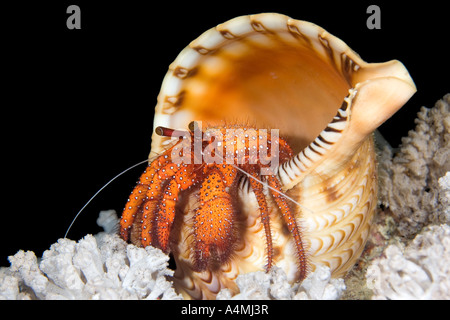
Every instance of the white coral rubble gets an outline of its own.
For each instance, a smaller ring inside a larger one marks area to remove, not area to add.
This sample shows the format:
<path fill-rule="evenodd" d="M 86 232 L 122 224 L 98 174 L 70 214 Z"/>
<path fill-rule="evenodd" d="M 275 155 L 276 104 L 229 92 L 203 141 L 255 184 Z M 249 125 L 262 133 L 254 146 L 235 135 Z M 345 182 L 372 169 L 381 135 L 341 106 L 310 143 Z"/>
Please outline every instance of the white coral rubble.
<path fill-rule="evenodd" d="M 399 152 L 394 157 L 390 148 L 385 148 L 379 158 L 379 182 L 380 186 L 379 195 L 380 201 L 389 208 L 399 225 L 398 230 L 401 235 L 410 237 L 418 233 L 424 227 L 430 224 L 450 223 L 450 214 L 441 207 L 438 207 L 439 196 L 438 191 L 438 179 L 450 170 L 450 122 L 450 93 L 436 103 L 435 107 L 430 109 L 422 107 L 416 120 L 417 125 L 415 131 L 410 131 L 408 136 L 402 139 L 402 144 Z"/>
<path fill-rule="evenodd" d="M 1 268 L 0 273 L 0 298 L 7 299 L 170 299 L 182 299 L 175 292 L 170 281 L 167 281 L 166 276 L 173 276 L 173 271 L 167 268 L 169 257 L 159 250 L 151 247 L 143 249 L 132 245 L 128 245 L 116 235 L 103 233 L 100 237 L 99 246 L 94 236 L 88 235 L 78 242 L 66 239 L 61 239 L 51 246 L 50 250 L 45 251 L 39 263 L 34 253 L 21 250 L 13 256 L 9 257 L 11 264 L 10 268 Z"/>
<path fill-rule="evenodd" d="M 400 150 L 394 157 L 391 149 L 385 147 L 381 154 L 379 162 L 380 201 L 389 209 L 398 225 L 396 229 L 400 235 L 408 238 L 418 235 L 404 250 L 402 244 L 389 245 L 383 253 L 383 257 L 374 260 L 366 272 L 367 286 L 374 291 L 373 299 L 450 299 L 450 291 L 450 160 L 450 94 L 448 94 L 431 109 L 422 108 L 416 120 L 416 129 L 403 139 Z"/>
<path fill-rule="evenodd" d="M 142 248 L 127 244 L 116 235 L 118 219 L 114 210 L 101 212 L 97 223 L 106 230 L 95 236 L 89 235 L 77 242 L 67 239 L 60 239 L 45 252 L 39 262 L 34 252 L 21 250 L 9 258 L 12 266 L 0 269 L 0 299 L 182 299 L 182 295 L 177 295 L 171 282 L 167 280 L 167 276 L 173 276 L 173 271 L 168 268 L 169 257 L 160 250 L 152 247 Z M 282 269 L 275 267 L 270 273 L 258 272 L 240 275 L 236 281 L 242 293 L 234 296 L 224 288 L 217 298 L 227 299 L 338 299 L 346 288 L 342 279 L 332 279 L 329 268 L 320 266 L 299 286 L 298 284 L 290 285 Z"/>
<path fill-rule="evenodd" d="M 310 274 L 300 285 L 298 284 L 291 285 L 287 280 L 285 272 L 280 268 L 274 266 L 269 274 L 261 271 L 239 275 L 236 280 L 240 293 L 233 296 L 228 289 L 222 289 L 217 296 L 217 300 L 227 300 L 231 299 L 236 300 L 288 300 L 292 299 L 297 300 L 336 300 L 341 297 L 346 288 L 343 279 L 332 279 L 330 270 L 327 266 L 318 265 L 315 271 Z"/>
<path fill-rule="evenodd" d="M 367 286 L 373 289 L 374 293 L 373 299 L 389 299 L 393 300 L 402 299 L 450 299 L 450 226 L 446 225 L 430 226 L 420 234 L 404 249 L 396 245 L 391 245 L 384 251 L 384 256 L 373 261 L 366 272 Z"/>
<path fill-rule="evenodd" d="M 439 184 L 439 197 L 440 209 L 439 209 L 443 214 L 445 217 L 445 221 L 450 221 L 450 171 L 448 172 L 447 172 L 445 176 L 441 177 L 438 182 Z"/>

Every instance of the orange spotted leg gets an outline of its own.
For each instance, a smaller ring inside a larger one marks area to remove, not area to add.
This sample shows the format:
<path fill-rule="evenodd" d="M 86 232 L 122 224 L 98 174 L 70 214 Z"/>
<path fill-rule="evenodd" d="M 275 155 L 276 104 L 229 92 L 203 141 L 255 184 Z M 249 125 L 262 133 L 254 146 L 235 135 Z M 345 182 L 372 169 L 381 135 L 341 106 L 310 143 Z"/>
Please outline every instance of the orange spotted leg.
<path fill-rule="evenodd" d="M 169 179 L 178 168 L 177 165 L 172 164 L 170 155 L 177 144 L 167 150 L 160 156 L 151 162 L 140 178 L 136 186 L 132 192 L 123 211 L 120 223 L 120 235 L 125 241 L 129 240 L 131 226 L 133 225 L 138 211 L 142 208 L 144 212 L 143 216 L 152 214 L 156 205 L 153 200 L 157 199 L 161 192 L 161 186 L 165 180 Z"/>
<path fill-rule="evenodd" d="M 153 161 L 149 165 L 146 171 L 142 174 L 138 183 L 133 190 L 123 211 L 120 223 L 120 235 L 127 242 L 130 236 L 130 230 L 135 220 L 137 214 L 139 210 L 144 211 L 142 215 L 146 222 L 141 228 L 151 231 L 150 222 L 154 216 L 154 212 L 157 207 L 157 200 L 161 192 L 160 186 L 170 177 L 169 173 L 173 174 L 176 170 L 175 166 L 172 162 L 171 156 L 172 152 L 177 149 L 179 142 L 167 150 Z M 171 136 L 176 130 L 160 127 L 156 127 L 155 132 L 160 135 Z M 144 237 L 142 240 L 144 247 L 150 243 L 150 237 Z M 183 134 L 178 134 L 180 143 L 183 139 Z"/>
<path fill-rule="evenodd" d="M 153 179 L 160 168 L 168 164 L 170 159 L 170 153 L 173 147 L 153 161 L 147 168 L 141 176 L 136 186 L 131 193 L 130 197 L 128 198 L 127 203 L 123 211 L 122 216 L 120 223 L 120 235 L 125 241 L 129 241 L 129 231 L 134 222 L 137 213 L 146 199 L 149 188 Z"/>
<path fill-rule="evenodd" d="M 166 165 L 156 171 L 150 178 L 150 183 L 146 191 L 146 195 L 144 201 L 143 206 L 141 229 L 141 244 L 145 247 L 149 245 L 157 246 L 153 234 L 155 226 L 154 221 L 162 199 L 163 192 L 165 189 L 166 181 L 171 181 L 182 165 L 178 165 L 171 163 L 167 163 Z"/>
<path fill-rule="evenodd" d="M 181 165 L 181 168 L 177 171 L 164 190 L 164 195 L 160 204 L 157 213 L 154 218 L 155 223 L 156 237 L 152 238 L 152 245 L 159 248 L 165 252 L 169 252 L 169 238 L 175 216 L 175 208 L 180 191 L 186 190 L 194 184 L 195 180 L 195 175 L 192 171 L 193 166 Z M 146 230 L 142 229 L 143 238 Z M 151 223 L 151 221 L 144 221 L 144 223 Z"/>
<path fill-rule="evenodd" d="M 232 196 L 226 191 L 227 181 L 230 182 L 236 177 L 224 177 L 219 170 L 213 170 L 203 181 L 200 191 L 200 207 L 196 212 L 194 218 L 194 244 L 195 248 L 194 255 L 194 266 L 197 271 L 203 271 L 214 262 L 220 264 L 225 262 L 230 256 L 235 238 L 234 227 L 235 213 L 232 204 Z"/>
<path fill-rule="evenodd" d="M 136 186 L 131 193 L 127 201 L 127 203 L 123 211 L 122 216 L 120 223 L 120 235 L 125 241 L 129 240 L 131 226 L 133 225 L 137 213 L 146 199 L 148 190 L 151 182 L 156 172 L 158 172 L 159 168 L 162 164 L 164 157 L 162 156 L 157 159 L 151 163 L 141 176 Z"/>

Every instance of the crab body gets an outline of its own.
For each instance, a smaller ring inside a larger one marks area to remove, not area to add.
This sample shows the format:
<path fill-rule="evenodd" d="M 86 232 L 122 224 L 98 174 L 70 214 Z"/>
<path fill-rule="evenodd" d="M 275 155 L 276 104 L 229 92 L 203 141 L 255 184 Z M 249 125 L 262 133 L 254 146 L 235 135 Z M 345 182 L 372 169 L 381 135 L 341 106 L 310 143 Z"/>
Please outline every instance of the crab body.
<path fill-rule="evenodd" d="M 261 222 L 264 226 L 267 251 L 267 271 L 272 267 L 273 249 L 269 209 L 266 198 L 271 196 L 279 209 L 287 228 L 294 238 L 297 249 L 300 279 L 304 278 L 306 274 L 307 264 L 299 227 L 295 215 L 282 192 L 280 183 L 274 172 L 270 172 L 270 167 L 274 161 L 283 163 L 292 157 L 292 150 L 284 140 L 272 135 L 265 130 L 248 129 L 241 126 L 224 126 L 220 127 L 209 127 L 208 131 L 200 141 L 194 132 L 183 134 L 175 144 L 151 162 L 140 178 L 139 182 L 130 195 L 122 216 L 120 233 L 123 238 L 143 247 L 150 245 L 161 249 L 167 253 L 171 251 L 170 241 L 177 210 L 182 212 L 184 208 L 177 208 L 177 203 L 184 193 L 196 193 L 198 206 L 193 217 L 192 243 L 193 249 L 192 264 L 195 271 L 200 272 L 208 269 L 216 269 L 229 260 L 239 236 L 238 216 L 240 212 L 237 200 L 238 189 L 247 182 L 256 197 L 260 213 Z M 174 130 L 161 128 L 161 134 L 174 135 Z M 196 149 L 201 153 L 195 154 Z M 277 153 L 272 154 L 275 148 Z"/>

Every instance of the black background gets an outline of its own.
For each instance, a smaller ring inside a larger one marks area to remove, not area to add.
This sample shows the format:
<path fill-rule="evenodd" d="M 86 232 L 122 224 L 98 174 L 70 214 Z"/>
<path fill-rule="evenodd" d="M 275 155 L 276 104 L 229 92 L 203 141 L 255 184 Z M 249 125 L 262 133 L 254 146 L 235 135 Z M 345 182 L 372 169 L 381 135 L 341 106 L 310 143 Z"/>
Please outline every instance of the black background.
<path fill-rule="evenodd" d="M 343 40 L 367 62 L 381 62 L 394 59 L 402 61 L 408 69 L 418 88 L 416 95 L 395 115 L 379 129 L 392 146 L 397 146 L 410 129 L 414 129 L 414 119 L 421 106 L 432 107 L 437 100 L 450 91 L 449 82 L 450 69 L 448 45 L 449 29 L 447 8 L 442 7 L 443 1 L 412 2 L 360 1 L 336 1 L 332 4 L 321 1 L 280 1 L 264 4 L 239 1 L 182 2 L 94 1 L 50 1 L 18 2 L 12 7 L 2 6 L 2 102 L 2 194 L 0 266 L 8 266 L 7 256 L 15 253 L 20 249 L 35 251 L 39 255 L 64 234 L 74 216 L 93 194 L 118 173 L 148 156 L 151 141 L 153 113 L 161 83 L 169 65 L 189 42 L 208 29 L 236 16 L 264 12 L 279 12 L 297 19 L 314 22 Z M 115 209 L 120 213 L 144 166 L 140 166 L 114 181 L 88 206 L 76 222 L 68 237 L 77 240 L 86 234 L 100 231 L 95 222 L 100 210 Z M 66 26 L 67 8 L 72 3 L 81 7 L 81 30 L 68 30 Z M 366 9 L 371 3 L 381 7 L 381 30 L 368 30 Z"/>

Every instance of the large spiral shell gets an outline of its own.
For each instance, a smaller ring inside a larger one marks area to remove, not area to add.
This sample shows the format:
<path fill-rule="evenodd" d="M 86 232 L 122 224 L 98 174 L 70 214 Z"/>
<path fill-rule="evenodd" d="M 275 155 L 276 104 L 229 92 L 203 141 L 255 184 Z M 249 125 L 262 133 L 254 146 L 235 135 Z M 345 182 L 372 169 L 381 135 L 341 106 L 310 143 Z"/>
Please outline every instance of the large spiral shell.
<path fill-rule="evenodd" d="M 342 276 L 350 269 L 364 248 L 377 200 L 376 163 L 372 132 L 402 106 L 415 92 L 415 86 L 406 69 L 399 61 L 369 64 L 365 62 L 343 42 L 316 25 L 308 22 L 295 20 L 280 14 L 267 13 L 238 17 L 207 31 L 185 48 L 170 66 L 163 83 L 156 108 L 154 125 L 186 130 L 191 121 L 215 122 L 228 119 L 236 123 L 251 123 L 257 127 L 268 127 L 280 129 L 280 135 L 285 136 L 297 155 L 278 169 L 278 176 L 284 191 L 301 205 L 293 205 L 308 253 L 310 271 L 319 263 L 330 267 L 334 276 Z M 222 287 L 237 290 L 234 281 L 239 274 L 264 269 L 266 254 L 263 226 L 260 222 L 257 202 L 247 182 L 243 181 L 239 190 L 242 236 L 238 242 L 232 259 L 217 271 L 195 272 L 192 267 L 190 243 L 193 211 L 198 204 L 195 195 L 183 200 L 181 216 L 175 223 L 178 232 L 172 239 L 176 245 L 173 251 L 177 265 L 175 280 L 177 288 L 189 298 L 213 298 Z M 286 231 L 274 205 L 272 203 L 271 222 L 275 256 L 274 263 L 286 272 L 290 281 L 295 281 L 297 269 L 295 250 L 290 235 Z M 171 144 L 170 138 L 153 135 L 151 158 Z"/>

